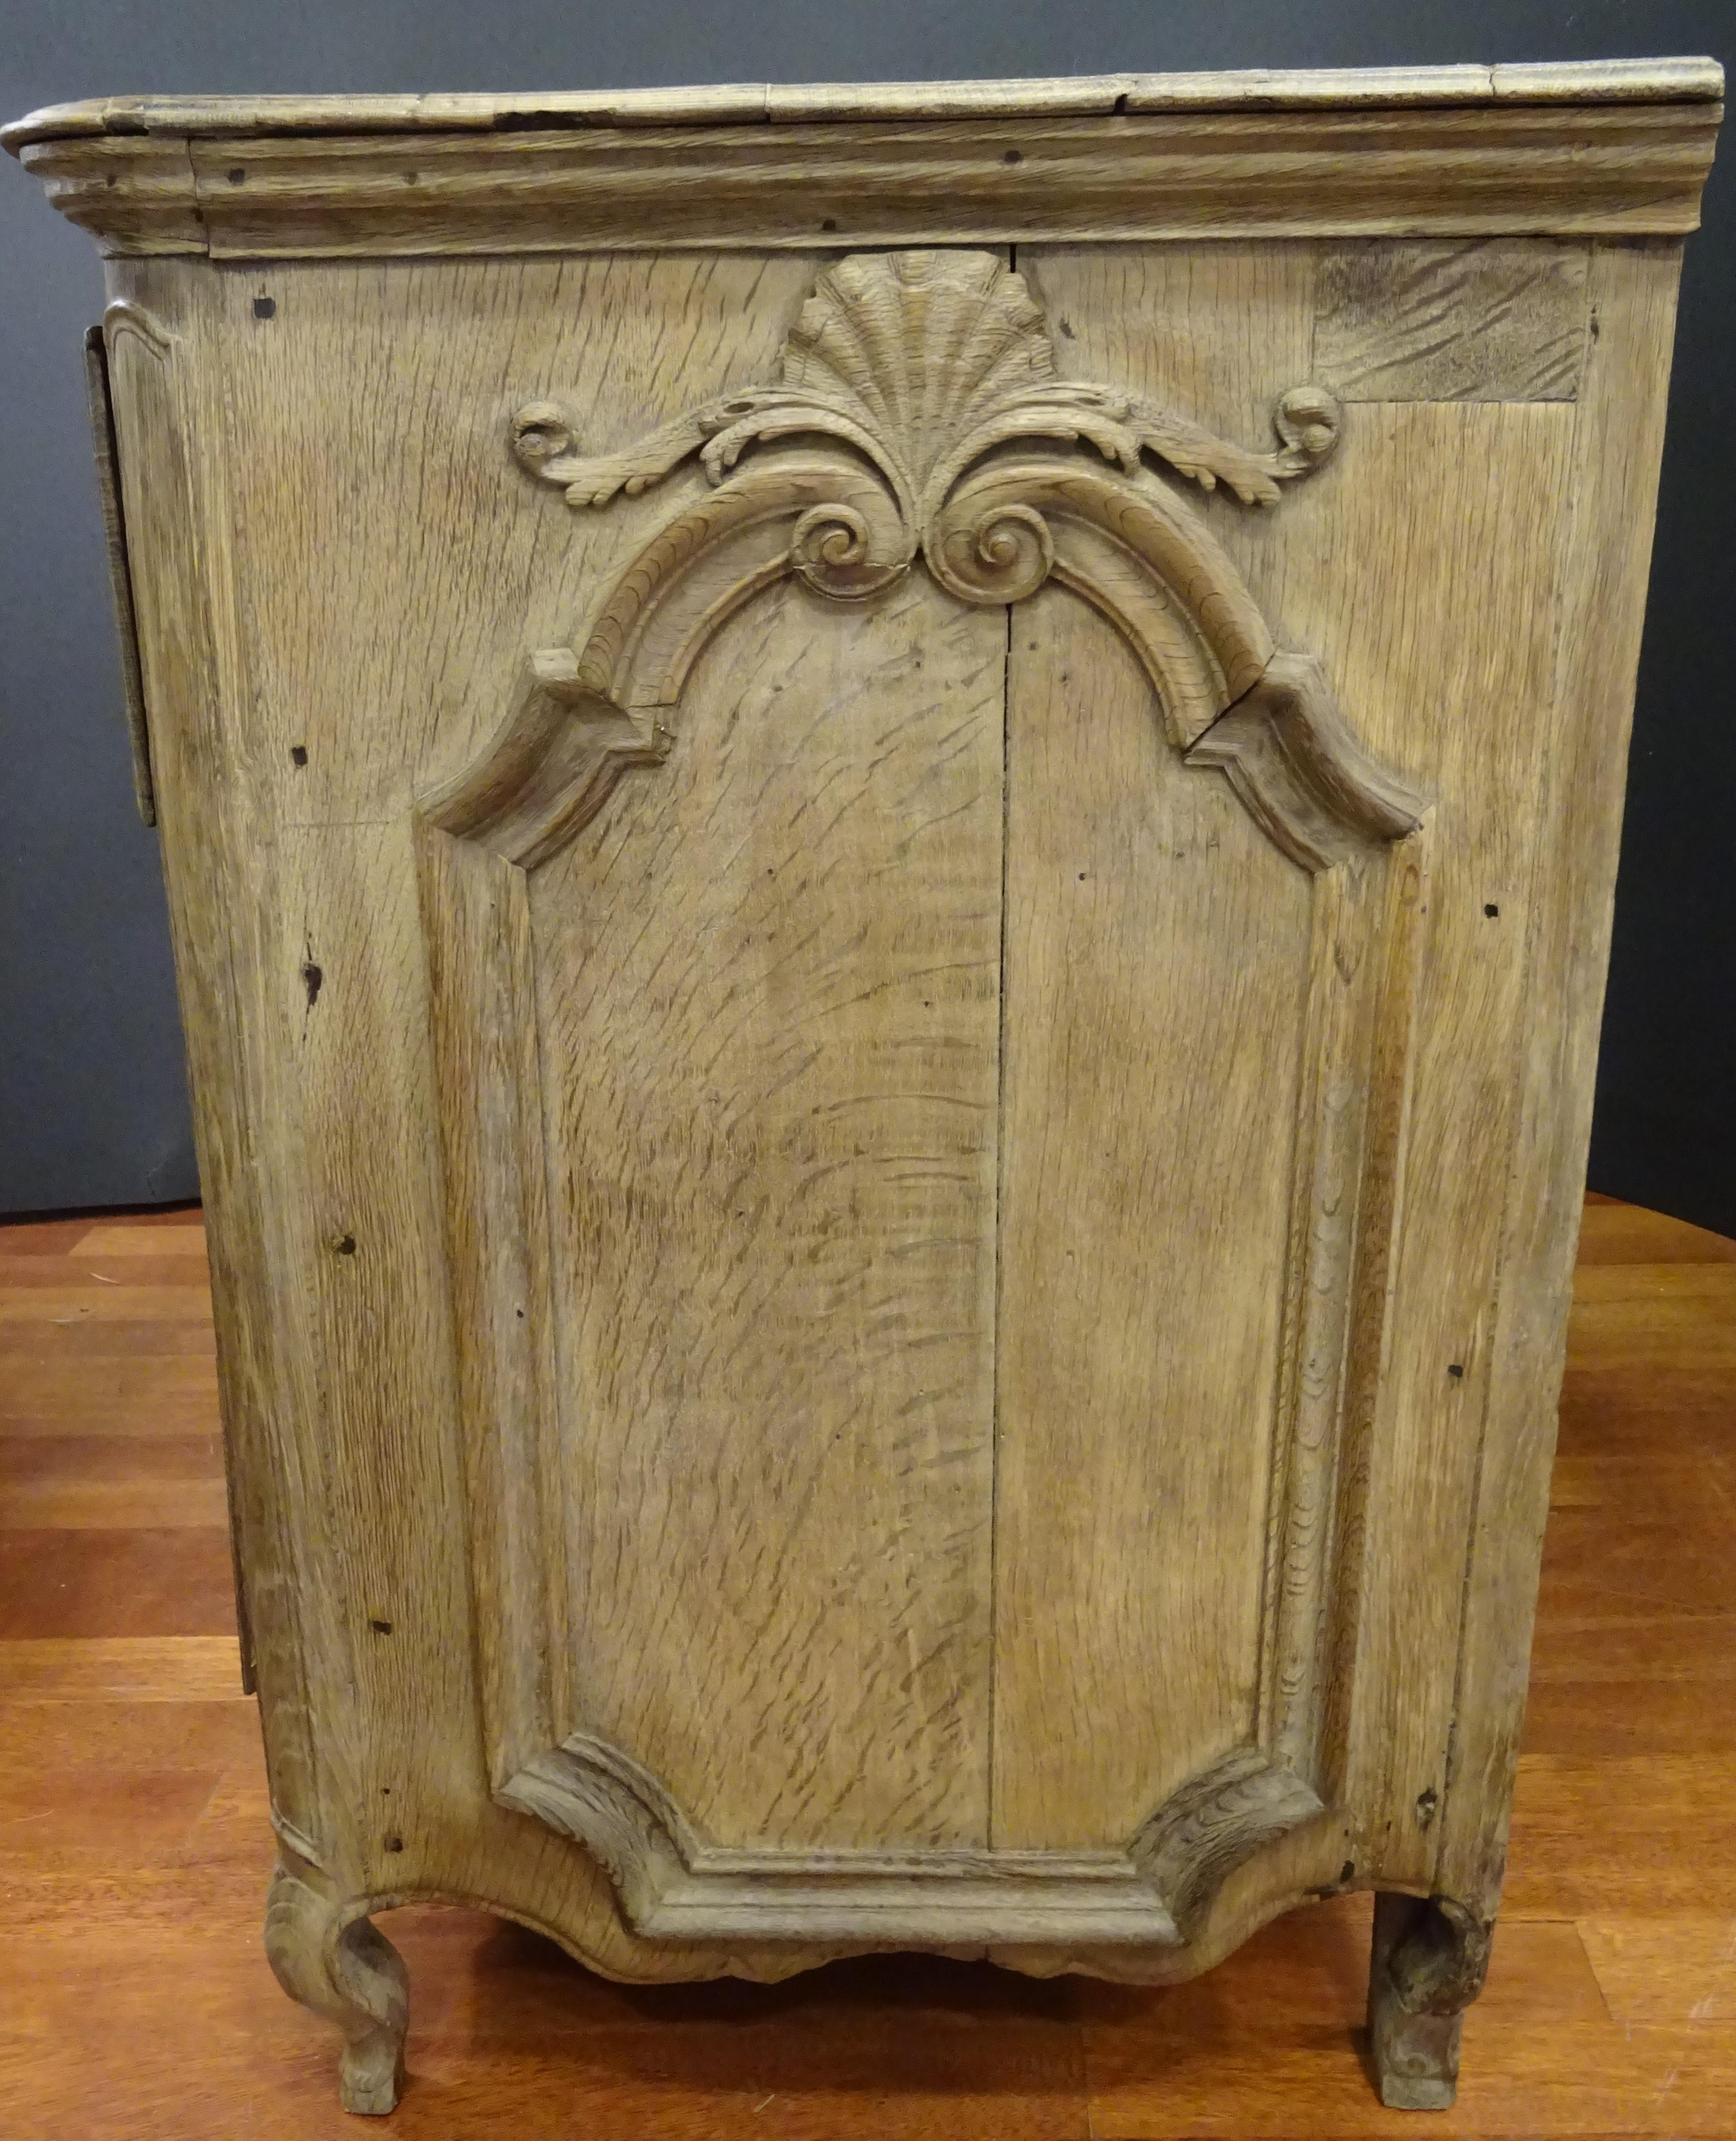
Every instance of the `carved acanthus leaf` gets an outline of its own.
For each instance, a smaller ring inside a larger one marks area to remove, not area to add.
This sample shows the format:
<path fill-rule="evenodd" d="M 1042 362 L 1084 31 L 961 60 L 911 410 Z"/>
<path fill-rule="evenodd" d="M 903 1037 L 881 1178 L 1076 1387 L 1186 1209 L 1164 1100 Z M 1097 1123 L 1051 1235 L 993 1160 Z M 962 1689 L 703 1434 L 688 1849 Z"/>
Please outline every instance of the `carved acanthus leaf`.
<path fill-rule="evenodd" d="M 614 455 L 579 455 L 570 422 L 555 404 L 530 404 L 513 420 L 513 448 L 520 463 L 580 507 L 604 505 L 621 492 L 636 495 L 697 454 L 713 484 L 722 482 L 748 447 L 798 435 L 828 436 L 863 455 L 880 472 L 921 538 L 959 478 L 999 445 L 1039 438 L 1068 445 L 1083 441 L 1136 478 L 1147 454 L 1208 490 L 1221 481 L 1246 504 L 1275 504 L 1281 485 L 1321 465 L 1338 443 L 1339 406 L 1322 388 L 1296 386 L 1280 397 L 1273 416 L 1280 449 L 1262 454 L 1223 439 L 1176 412 L 1114 387 L 1058 378 L 1043 317 L 1022 278 L 991 253 L 946 251 L 851 255 L 821 276 L 786 343 L 778 386 L 741 390 L 705 403 Z"/>

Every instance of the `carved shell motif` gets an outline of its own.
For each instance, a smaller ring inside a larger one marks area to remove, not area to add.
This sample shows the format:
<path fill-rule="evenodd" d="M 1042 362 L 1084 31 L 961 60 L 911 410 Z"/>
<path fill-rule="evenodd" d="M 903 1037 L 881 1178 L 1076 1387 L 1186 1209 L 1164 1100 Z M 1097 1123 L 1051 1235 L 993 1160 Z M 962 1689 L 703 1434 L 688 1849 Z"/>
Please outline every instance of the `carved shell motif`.
<path fill-rule="evenodd" d="M 896 463 L 910 492 L 920 495 L 943 458 L 1002 413 L 1025 402 L 1054 379 L 1053 357 L 1041 313 L 1022 279 L 990 255 L 912 253 L 848 257 L 821 278 L 788 338 L 782 361 L 782 382 L 797 404 L 820 403 L 847 414 L 876 442 L 875 459 Z"/>
<path fill-rule="evenodd" d="M 959 477 L 994 449 L 1015 441 L 1086 441 L 1134 479 L 1147 453 L 1209 490 L 1221 480 L 1246 504 L 1274 504 L 1281 483 L 1319 466 L 1338 443 L 1340 411 L 1329 394 L 1313 386 L 1290 389 L 1274 411 L 1279 450 L 1256 454 L 1153 403 L 1113 387 L 1058 378 L 1043 317 L 1022 277 L 990 253 L 948 250 L 851 254 L 821 274 L 787 341 L 777 386 L 742 390 L 707 402 L 619 454 L 587 459 L 575 453 L 573 430 L 559 407 L 534 403 L 514 419 L 513 448 L 521 463 L 579 507 L 601 506 L 621 491 L 634 495 L 697 453 L 713 484 L 722 483 L 749 446 L 816 435 L 854 450 L 880 471 L 896 504 L 904 540 L 871 576 L 830 584 L 831 593 L 863 593 L 908 564 L 920 544 L 944 584 L 954 578 L 935 534 Z M 841 520 L 833 536 L 852 544 L 860 534 Z"/>

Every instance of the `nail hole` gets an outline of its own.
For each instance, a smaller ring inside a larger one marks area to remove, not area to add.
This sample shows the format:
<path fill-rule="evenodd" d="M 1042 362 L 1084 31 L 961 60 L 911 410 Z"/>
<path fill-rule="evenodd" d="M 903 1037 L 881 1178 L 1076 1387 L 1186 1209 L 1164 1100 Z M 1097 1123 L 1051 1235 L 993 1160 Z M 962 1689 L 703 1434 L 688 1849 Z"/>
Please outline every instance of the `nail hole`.
<path fill-rule="evenodd" d="M 518 1320 L 524 1320 L 525 1314 L 525 1310 L 521 1307 L 515 1309 L 515 1316 Z"/>
<path fill-rule="evenodd" d="M 1491 903 L 1485 904 L 1483 911 L 1487 918 L 1498 918 L 1500 909 L 1498 904 Z"/>
<path fill-rule="evenodd" d="M 276 308 L 274 299 L 266 295 L 255 296 L 253 301 L 253 312 L 255 318 L 264 320 L 274 317 Z"/>
<path fill-rule="evenodd" d="M 386 1840 L 385 1848 L 389 1853 L 401 1853 L 404 1848 L 403 1841 L 400 1836 L 390 1836 Z"/>
<path fill-rule="evenodd" d="M 301 974 L 306 992 L 307 1002 L 309 1009 L 316 1004 L 323 982 L 323 969 L 309 959 L 302 967 Z"/>
<path fill-rule="evenodd" d="M 1347 1860 L 1342 1866 L 1339 1878 L 1339 1885 L 1346 1885 L 1354 1878 L 1356 1868 L 1354 1861 Z"/>
<path fill-rule="evenodd" d="M 357 1245 L 355 1238 L 353 1234 L 347 1233 L 334 1238 L 330 1245 L 333 1253 L 343 1256 L 352 1256 L 356 1253 Z"/>
<path fill-rule="evenodd" d="M 419 183 L 420 174 L 418 170 L 411 170 L 403 173 L 403 180 L 406 185 L 413 185 Z"/>
<path fill-rule="evenodd" d="M 1462 1380 L 1464 1374 L 1464 1368 L 1462 1363 L 1452 1363 L 1448 1365 L 1447 1372 L 1450 1377 L 1455 1380 Z"/>
<path fill-rule="evenodd" d="M 393 1624 L 390 1620 L 374 1617 L 370 1619 L 369 1625 L 372 1631 L 379 1634 L 389 1634 L 392 1632 Z"/>
<path fill-rule="evenodd" d="M 1015 148 L 1010 148 L 1004 152 L 1002 160 L 1005 164 L 1010 165 L 1023 162 L 1022 152 Z"/>
<path fill-rule="evenodd" d="M 298 768 L 305 767 L 308 763 L 308 754 L 306 746 L 302 745 L 297 745 L 290 747 L 289 755 L 293 764 Z"/>
<path fill-rule="evenodd" d="M 820 227 L 822 233 L 835 233 L 838 227 L 836 219 L 827 218 L 821 221 Z"/>
<path fill-rule="evenodd" d="M 239 186 L 244 183 L 246 174 L 244 167 L 237 167 L 230 168 L 227 173 L 227 180 L 231 185 Z"/>

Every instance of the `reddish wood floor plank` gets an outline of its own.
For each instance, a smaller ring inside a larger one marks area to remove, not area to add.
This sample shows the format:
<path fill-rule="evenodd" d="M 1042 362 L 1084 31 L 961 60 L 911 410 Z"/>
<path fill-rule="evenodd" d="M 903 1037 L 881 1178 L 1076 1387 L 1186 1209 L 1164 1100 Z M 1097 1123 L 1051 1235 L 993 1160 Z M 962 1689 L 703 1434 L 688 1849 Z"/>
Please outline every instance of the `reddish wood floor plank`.
<path fill-rule="evenodd" d="M 1096 2141 L 1194 2141 L 1194 2137 L 1272 2137 L 1272 2141 L 1356 2141 L 1356 2137 L 1415 2135 L 1418 2114 L 1383 2111 L 1362 2069 L 1369 1902 L 1349 1897 L 1273 1925 L 1217 1971 L 1161 1994 L 1086 1989 L 1087 2067 Z M 1501 1928 L 1486 1991 L 1467 2020 L 1459 2104 L 1451 2114 L 1428 2115 L 1427 2134 L 1529 2136 L 1581 2134 L 1635 2123 L 1650 2082 L 1611 2020 L 1574 1925 L 1517 1920 Z M 1671 2131 L 1635 2123 L 1633 2131 Z"/>
<path fill-rule="evenodd" d="M 1591 1264 L 1736 1261 L 1736 1241 L 1679 1220 L 1610 1200 L 1588 1197 L 1582 1221 L 1577 1260 L 1581 1269 Z"/>
<path fill-rule="evenodd" d="M 235 1629 L 233 1568 L 226 1530 L 209 1526 L 203 1528 L 140 1529 L 11 1529 L 0 1533 L 0 1633 L 25 1637 L 234 1634 Z"/>

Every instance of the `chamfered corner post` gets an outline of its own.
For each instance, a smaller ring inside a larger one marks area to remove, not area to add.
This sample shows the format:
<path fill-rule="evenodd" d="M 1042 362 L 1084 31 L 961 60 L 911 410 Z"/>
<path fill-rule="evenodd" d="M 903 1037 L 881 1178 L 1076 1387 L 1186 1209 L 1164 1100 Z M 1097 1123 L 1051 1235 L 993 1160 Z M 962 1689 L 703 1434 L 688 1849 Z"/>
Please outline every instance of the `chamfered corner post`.
<path fill-rule="evenodd" d="M 1369 2050 L 1381 2101 L 1391 2109 L 1429 2110 L 1451 2108 L 1457 2091 L 1463 2012 L 1482 1988 L 1493 1927 L 1451 1899 L 1383 1892 L 1375 1897 L 1369 1997 Z"/>

